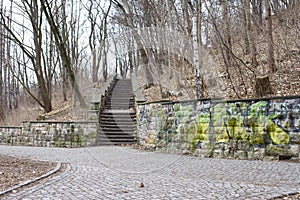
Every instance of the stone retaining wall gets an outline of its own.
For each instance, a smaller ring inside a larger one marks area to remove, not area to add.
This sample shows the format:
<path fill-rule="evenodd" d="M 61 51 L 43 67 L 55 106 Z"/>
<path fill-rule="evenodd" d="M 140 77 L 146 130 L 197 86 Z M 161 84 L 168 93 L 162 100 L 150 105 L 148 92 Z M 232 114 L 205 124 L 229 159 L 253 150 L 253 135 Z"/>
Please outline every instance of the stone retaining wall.
<path fill-rule="evenodd" d="M 229 158 L 248 159 L 258 159 L 265 160 L 270 159 L 295 158 L 300 158 L 300 97 L 288 97 L 284 98 L 260 99 L 254 99 L 234 101 L 226 101 L 206 99 L 197 101 L 173 102 L 157 102 L 146 104 L 139 104 L 137 108 L 138 138 L 138 143 L 146 148 L 162 151 L 194 154 L 200 156 Z"/>
<path fill-rule="evenodd" d="M 0 127 L 0 144 L 5 145 L 23 145 L 28 146 L 51 147 L 77 147 L 90 146 L 95 145 L 97 136 L 97 121 L 67 122 L 45 121 L 32 121 L 30 122 L 24 122 L 22 127 Z"/>

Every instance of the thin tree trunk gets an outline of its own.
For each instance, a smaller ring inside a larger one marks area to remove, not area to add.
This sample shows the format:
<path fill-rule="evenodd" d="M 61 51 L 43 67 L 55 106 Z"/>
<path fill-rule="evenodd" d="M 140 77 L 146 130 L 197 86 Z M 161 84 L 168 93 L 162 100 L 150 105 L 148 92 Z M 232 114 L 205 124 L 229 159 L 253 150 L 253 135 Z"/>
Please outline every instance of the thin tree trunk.
<path fill-rule="evenodd" d="M 221 0 L 222 8 L 222 13 L 223 31 L 224 41 L 226 46 L 225 53 L 225 65 L 228 65 L 226 66 L 231 67 L 232 63 L 231 58 L 232 45 L 231 40 L 231 36 L 230 25 L 228 17 L 228 2 L 223 0 Z"/>
<path fill-rule="evenodd" d="M 245 50 L 245 54 L 248 55 L 250 52 L 249 37 L 248 37 L 249 35 L 248 30 L 249 32 L 249 28 L 248 17 L 249 17 L 248 13 L 247 0 L 243 0 L 243 5 L 242 9 L 243 17 L 244 33 Z"/>
<path fill-rule="evenodd" d="M 51 29 L 55 37 L 55 41 L 59 50 L 61 59 L 62 60 L 62 64 L 67 70 L 69 76 L 72 83 L 72 86 L 74 90 L 75 94 L 77 98 L 80 103 L 81 107 L 85 107 L 86 106 L 85 101 L 79 89 L 79 87 L 77 83 L 75 74 L 73 68 L 72 70 L 71 62 L 70 58 L 67 52 L 65 41 L 63 39 L 58 27 L 55 23 L 54 18 L 51 12 L 51 8 L 48 1 L 46 0 L 40 0 L 42 8 L 45 13 L 47 20 L 49 23 Z"/>
<path fill-rule="evenodd" d="M 31 21 L 33 28 L 34 41 L 35 51 L 35 66 L 34 66 L 37 79 L 40 93 L 43 103 L 43 107 L 45 111 L 46 112 L 50 112 L 52 109 L 51 97 L 48 92 L 46 84 L 42 67 L 42 34 L 41 30 L 42 20 L 42 11 L 39 10 L 37 1 L 33 1 L 32 12 L 32 17 Z"/>
<path fill-rule="evenodd" d="M 272 16 L 271 9 L 270 5 L 269 0 L 265 0 L 265 7 L 267 15 L 266 32 L 267 46 L 268 64 L 269 70 L 273 73 L 277 71 L 276 67 L 274 55 L 273 42 L 273 38 L 272 33 L 273 35 L 272 24 Z"/>
<path fill-rule="evenodd" d="M 253 18 L 253 22 L 254 20 L 256 25 L 255 28 L 256 26 L 256 32 L 259 34 L 261 32 L 261 28 L 263 23 L 263 1 L 261 0 L 253 0 L 251 1 L 252 5 L 253 15 L 252 14 Z"/>
<path fill-rule="evenodd" d="M 133 17 L 133 14 L 127 1 L 126 0 L 122 0 L 124 6 L 119 3 L 119 2 L 115 0 L 114 2 L 122 11 L 125 16 L 127 24 L 131 28 L 133 36 L 135 40 L 137 45 L 137 49 L 139 53 L 140 57 L 142 61 L 141 63 L 144 65 L 146 65 L 145 67 L 145 71 L 147 82 L 146 86 L 144 87 L 148 88 L 150 87 L 154 84 L 154 80 L 151 72 L 149 68 L 150 68 L 149 63 L 149 56 L 146 51 L 143 45 L 142 40 L 139 35 L 133 22 L 132 15 Z M 127 9 L 128 13 L 126 11 Z"/>
<path fill-rule="evenodd" d="M 247 27 L 246 25 L 247 32 L 247 36 L 249 44 L 251 57 L 252 66 L 256 67 L 258 64 L 258 62 L 256 56 L 256 52 L 257 52 L 253 35 L 254 32 L 252 28 L 251 19 L 250 6 L 250 2 L 249 0 L 245 0 L 245 9 L 246 21 Z"/>
<path fill-rule="evenodd" d="M 203 97 L 204 95 L 203 87 L 202 83 L 202 79 L 200 76 L 201 73 L 200 70 L 202 66 L 200 66 L 198 43 L 197 30 L 197 19 L 195 16 L 193 19 L 193 28 L 192 32 L 193 34 L 193 38 L 194 56 L 195 73 L 196 91 L 196 98 L 198 99 Z"/>
<path fill-rule="evenodd" d="M 2 62 L 6 59 L 4 59 L 4 50 L 3 46 L 4 42 L 4 30 L 6 30 L 2 27 L 2 23 L 0 23 L 0 122 L 4 120 L 5 119 L 4 110 L 4 103 L 5 96 L 3 94 L 3 85 L 4 87 L 2 76 L 3 78 L 3 64 L 6 64 Z M 3 0 L 2 0 L 0 6 L 0 11 L 3 12 Z M 2 20 L 1 18 L 0 20 Z"/>

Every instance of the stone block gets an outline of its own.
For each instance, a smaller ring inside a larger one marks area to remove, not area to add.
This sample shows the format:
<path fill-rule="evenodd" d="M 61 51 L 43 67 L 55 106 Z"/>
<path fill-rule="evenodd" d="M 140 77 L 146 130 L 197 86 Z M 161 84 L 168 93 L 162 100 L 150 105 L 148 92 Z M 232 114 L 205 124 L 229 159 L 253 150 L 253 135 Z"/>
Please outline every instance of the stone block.
<path fill-rule="evenodd" d="M 300 133 L 293 133 L 292 135 L 291 133 L 290 139 L 290 143 L 293 144 L 300 144 Z"/>
<path fill-rule="evenodd" d="M 252 160 L 262 160 L 265 156 L 265 148 L 256 148 L 254 149 L 248 153 L 248 158 Z"/>
<path fill-rule="evenodd" d="M 235 154 L 235 158 L 245 160 L 249 159 L 248 158 L 248 152 L 243 150 L 238 150 Z"/>
<path fill-rule="evenodd" d="M 214 152 L 213 157 L 218 158 L 224 158 L 224 151 L 221 149 L 215 149 Z"/>
<path fill-rule="evenodd" d="M 275 161 L 279 160 L 279 156 L 265 156 L 264 158 L 263 156 L 263 161 Z"/>
<path fill-rule="evenodd" d="M 300 159 L 300 144 L 293 144 L 295 145 L 290 145 L 290 152 L 293 157 L 299 157 Z"/>

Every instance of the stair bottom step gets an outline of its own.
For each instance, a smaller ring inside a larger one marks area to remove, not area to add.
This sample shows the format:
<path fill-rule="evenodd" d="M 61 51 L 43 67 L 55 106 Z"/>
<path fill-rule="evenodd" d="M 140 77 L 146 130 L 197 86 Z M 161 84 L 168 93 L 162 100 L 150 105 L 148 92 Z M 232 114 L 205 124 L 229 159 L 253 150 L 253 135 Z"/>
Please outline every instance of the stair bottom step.
<path fill-rule="evenodd" d="M 129 140 L 133 140 L 134 138 L 134 136 L 130 135 L 121 135 L 117 134 L 115 135 L 111 134 L 113 135 L 99 135 L 98 137 L 101 141 L 102 139 L 105 140 L 122 140 L 124 141 Z"/>
<path fill-rule="evenodd" d="M 126 142 L 128 143 L 120 142 L 100 142 L 96 145 L 103 146 L 114 146 L 129 145 L 136 144 L 136 142 Z"/>
<path fill-rule="evenodd" d="M 131 139 L 122 140 L 116 139 L 115 140 L 111 139 L 111 140 L 109 139 L 99 138 L 97 142 L 97 144 L 104 144 L 108 145 L 121 144 L 119 145 L 124 144 L 136 144 L 137 140 L 133 138 Z"/>

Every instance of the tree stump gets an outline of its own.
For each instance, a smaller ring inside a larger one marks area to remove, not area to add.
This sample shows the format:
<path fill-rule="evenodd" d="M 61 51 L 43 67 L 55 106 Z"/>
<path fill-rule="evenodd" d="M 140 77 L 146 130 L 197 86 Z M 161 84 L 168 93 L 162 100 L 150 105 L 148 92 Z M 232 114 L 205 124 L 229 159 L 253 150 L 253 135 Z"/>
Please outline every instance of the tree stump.
<path fill-rule="evenodd" d="M 256 91 L 256 97 L 263 97 L 269 95 L 267 94 L 272 94 L 272 88 L 270 83 L 269 76 L 267 75 L 264 76 L 256 77 L 255 89 Z"/>

